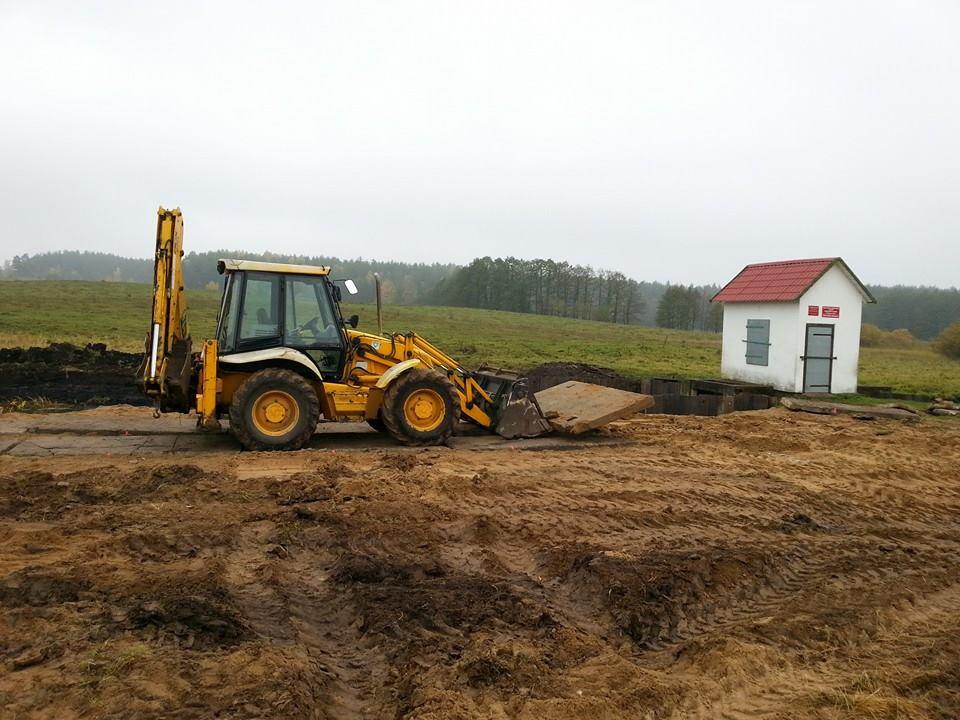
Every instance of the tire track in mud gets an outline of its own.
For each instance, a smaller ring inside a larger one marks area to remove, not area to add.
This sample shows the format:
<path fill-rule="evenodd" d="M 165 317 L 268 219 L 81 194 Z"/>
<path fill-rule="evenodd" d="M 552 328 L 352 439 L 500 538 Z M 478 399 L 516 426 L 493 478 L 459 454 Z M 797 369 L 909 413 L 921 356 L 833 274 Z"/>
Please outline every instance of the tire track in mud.
<path fill-rule="evenodd" d="M 459 512 L 443 532 L 456 547 L 447 550 L 448 557 L 540 598 L 557 621 L 591 635 L 606 637 L 615 649 L 621 644 L 602 625 L 602 602 L 586 602 L 541 579 L 545 564 L 537 540 L 554 535 L 594 535 L 607 529 L 626 542 L 666 531 L 673 543 L 711 533 L 716 541 L 736 542 L 749 533 L 770 543 L 755 550 L 756 557 L 768 553 L 746 580 L 705 601 L 694 596 L 653 640 L 642 640 L 642 648 L 627 653 L 635 664 L 655 671 L 675 673 L 678 663 L 688 662 L 689 648 L 718 641 L 779 643 L 782 650 L 804 649 L 806 641 L 798 637 L 785 644 L 783 634 L 760 632 L 798 614 L 818 617 L 812 599 L 832 591 L 838 602 L 850 595 L 860 596 L 861 615 L 882 606 L 884 589 L 930 576 L 945 560 L 943 545 L 911 543 L 922 554 L 905 565 L 901 558 L 890 562 L 888 554 L 904 552 L 895 544 L 882 551 L 865 537 L 890 530 L 889 512 L 899 507 L 887 493 L 866 501 L 840 486 L 812 492 L 762 471 L 745 478 L 712 473 L 709 489 L 693 487 L 688 474 L 682 487 L 670 487 L 662 478 L 631 500 L 608 490 L 590 490 L 618 475 L 628 483 L 629 473 L 597 472 L 592 464 L 578 464 L 572 478 L 569 469 L 552 474 L 562 483 L 560 491 L 512 487 L 521 472 L 487 474 L 493 485 L 486 494 L 483 477 L 475 490 L 458 497 Z M 756 686 L 761 672 L 719 688 L 701 688 L 690 695 L 704 698 L 702 705 L 690 704 L 679 717 L 761 717 L 784 708 L 791 692 Z M 913 501 L 905 527 L 922 536 L 926 525 L 948 522 L 950 509 Z M 808 667 L 793 667 L 796 682 L 817 677 Z M 702 673 L 697 671 L 681 678 L 699 688 Z M 365 687 L 353 674 L 339 670 L 353 688 Z M 506 517 L 502 510 L 505 496 L 514 511 Z M 380 538 L 377 551 L 389 551 L 390 543 Z M 368 696 L 369 688 L 360 690 L 352 697 Z M 356 654 L 341 665 L 358 662 Z"/>
<path fill-rule="evenodd" d="M 517 497 L 520 512 L 527 520 L 544 523 L 545 536 L 560 526 L 550 521 L 548 507 L 567 521 L 566 529 L 584 533 L 614 524 L 618 533 L 639 529 L 648 530 L 683 529 L 684 534 L 696 534 L 707 528 L 716 533 L 719 525 L 729 540 L 738 531 L 750 532 L 755 538 L 758 533 L 781 534 L 785 531 L 810 531 L 845 534 L 851 523 L 863 523 L 872 519 L 837 491 L 813 493 L 784 482 L 776 482 L 771 490 L 785 489 L 792 492 L 758 494 L 756 487 L 718 480 L 712 490 L 675 489 L 659 494 L 655 491 L 643 491 L 638 500 L 625 502 L 623 493 L 611 492 L 609 500 L 603 492 L 584 493 L 530 507 Z M 781 572 L 771 571 L 767 588 L 761 586 L 757 591 L 758 596 L 770 595 L 774 603 L 778 594 L 770 589 L 783 588 L 780 594 L 789 595 L 805 582 L 816 581 L 823 566 L 840 562 L 852 555 L 843 553 L 818 558 L 818 544 L 809 543 L 789 556 Z M 944 520 L 950 508 L 919 512 L 921 520 Z M 739 508 L 736 512 L 703 510 L 705 504 Z M 637 510 L 641 503 L 656 498 L 659 510 Z M 799 507 L 816 514 L 816 522 L 804 513 L 785 514 Z M 464 505 L 487 509 L 489 504 L 465 499 Z M 722 490 L 726 486 L 740 491 L 740 495 L 732 495 Z M 517 569 L 516 552 L 509 565 Z M 570 517 L 590 519 L 586 521 L 569 521 Z M 664 505 L 671 511 L 663 513 Z"/>
<path fill-rule="evenodd" d="M 347 593 L 331 582 L 329 570 L 338 560 L 328 547 L 315 540 L 288 547 L 278 543 L 278 524 L 289 520 L 285 511 L 275 520 L 261 520 L 246 524 L 239 533 L 237 548 L 228 556 L 225 577 L 231 585 L 231 593 L 250 627 L 266 642 L 288 647 L 295 653 L 305 654 L 304 666 L 309 670 L 297 674 L 291 681 L 299 683 L 296 694 L 314 698 L 320 717 L 335 720 L 381 715 L 383 710 L 381 692 L 388 670 L 384 656 L 374 648 L 367 647 L 358 628 L 360 618 Z"/>
<path fill-rule="evenodd" d="M 769 662 L 769 648 L 758 648 L 765 662 L 752 664 L 749 672 L 739 676 L 740 681 L 701 683 L 701 691 L 678 708 L 669 718 L 744 720 L 784 716 L 784 708 L 794 707 L 798 718 L 807 717 L 818 707 L 853 705 L 858 687 L 864 683 L 863 672 L 850 672 L 850 657 L 867 659 L 863 667 L 878 668 L 901 654 L 921 652 L 945 635 L 954 637 L 952 647 L 948 647 L 940 659 L 955 660 L 960 643 L 956 637 L 960 607 L 960 584 L 954 582 L 910 599 L 899 599 L 878 612 L 889 616 L 879 621 L 876 631 L 854 646 L 845 648 L 841 663 L 828 656 L 818 664 L 802 666 L 787 660 Z M 888 706 L 877 705 L 865 711 L 869 717 L 900 717 L 927 716 L 924 707 L 902 707 L 898 699 L 885 696 Z M 869 697 L 879 696 L 884 689 L 882 683 L 875 680 L 864 693 Z M 954 667 L 952 682 L 954 692 L 960 695 L 960 670 Z M 910 638 L 909 647 L 891 648 L 891 641 L 901 641 L 903 637 Z M 691 662 L 684 672 L 702 674 Z M 926 682 L 922 668 L 918 673 L 919 682 Z M 903 676 L 898 676 L 897 681 L 904 682 Z"/>
<path fill-rule="evenodd" d="M 361 717 L 377 714 L 382 708 L 380 694 L 382 679 L 388 677 L 388 668 L 385 658 L 375 649 L 366 648 L 357 629 L 358 614 L 342 595 L 329 587 L 329 578 L 318 567 L 331 563 L 332 558 L 310 553 L 299 559 L 291 570 L 297 578 L 285 593 L 289 609 L 289 619 L 296 631 L 296 641 L 307 649 L 322 680 L 319 692 L 325 718 L 336 720 Z"/>
<path fill-rule="evenodd" d="M 852 551 L 809 559 L 789 574 L 783 586 L 762 587 L 745 601 L 722 609 L 716 615 L 699 618 L 692 626 L 677 634 L 673 643 L 656 649 L 653 658 L 656 665 L 677 672 L 675 661 L 700 645 L 738 638 L 745 642 L 761 642 L 764 649 L 772 644 L 779 652 L 770 665 L 783 664 L 791 654 L 824 653 L 815 647 L 841 641 L 819 635 L 842 637 L 844 657 L 854 652 L 870 656 L 879 642 L 870 626 L 880 612 L 893 612 L 909 606 L 937 608 L 938 603 L 929 601 L 947 594 L 953 599 L 949 607 L 956 605 L 957 583 L 949 581 L 944 562 L 955 553 L 956 545 L 949 550 L 925 551 L 926 560 L 885 564 L 876 553 L 864 557 Z M 787 663 L 793 676 L 788 682 L 765 666 L 737 678 L 735 670 L 726 683 L 702 682 L 703 672 L 695 660 L 686 660 L 691 669 L 690 681 L 699 681 L 701 689 L 692 705 L 685 705 L 677 717 L 712 718 L 756 718 L 781 715 L 794 702 L 797 688 L 806 688 L 806 694 L 838 692 L 836 678 L 844 674 L 839 670 Z M 925 597 L 913 588 L 928 585 Z M 949 615 L 953 610 L 939 608 L 940 615 Z M 649 662 L 652 656 L 646 654 L 640 662 Z M 839 607 L 848 609 L 835 616 Z M 820 629 L 810 632 L 811 625 Z M 833 649 L 826 650 L 828 659 Z"/>
<path fill-rule="evenodd" d="M 268 555 L 265 551 L 270 545 L 269 538 L 275 530 L 275 524 L 268 520 L 247 523 L 239 530 L 235 548 L 225 559 L 225 580 L 230 584 L 231 594 L 252 630 L 261 637 L 273 642 L 292 643 L 295 638 L 295 631 L 289 620 L 290 610 L 288 602 L 276 589 L 278 582 L 276 562 L 277 557 Z"/>
<path fill-rule="evenodd" d="M 727 596 L 704 604 L 691 602 L 652 639 L 641 636 L 641 652 L 633 659 L 643 666 L 672 671 L 679 656 L 691 645 L 734 637 L 755 638 L 754 626 L 777 626 L 780 617 L 816 616 L 817 599 L 833 594 L 836 604 L 855 597 L 860 615 L 869 616 L 892 600 L 910 602 L 910 585 L 945 581 L 958 548 L 956 517 L 950 504 L 938 505 L 914 498 L 902 503 L 885 493 L 857 507 L 858 496 L 837 488 L 814 494 L 794 486 L 792 492 L 771 502 L 769 496 L 752 498 L 737 505 L 747 513 L 735 516 L 748 527 L 764 527 L 770 536 L 790 529 L 809 537 L 763 565 L 759 573 Z M 699 704 L 687 705 L 676 717 L 761 717 L 783 711 L 789 694 L 774 687 L 757 690 L 755 678 L 750 678 Z M 565 618 L 586 628 L 596 623 L 584 620 L 595 618 L 597 606 L 610 606 L 610 602 L 586 602 L 574 592 L 565 592 Z M 711 502 L 711 491 L 698 494 L 691 490 L 656 496 L 659 503 L 681 504 Z M 798 528 L 789 528 L 789 516 L 778 519 L 770 514 L 797 505 L 816 515 L 820 523 L 798 513 Z M 716 521 L 723 513 L 704 513 L 706 523 L 686 522 L 686 530 L 711 527 L 717 533 Z M 903 527 L 895 535 L 909 544 L 880 545 L 870 537 L 884 538 L 901 523 Z M 712 497 L 729 507 L 735 498 L 715 489 Z M 722 536 L 732 541 L 740 528 L 723 525 Z M 889 520 L 889 514 L 902 510 L 907 517 L 902 523 Z M 693 686 L 701 682 L 702 671 L 687 676 Z M 934 531 L 938 528 L 954 531 L 946 541 Z M 620 526 L 631 525 L 622 513 L 615 518 Z M 805 641 L 798 638 L 789 643 L 801 651 Z M 620 631 L 631 635 L 629 624 L 619 623 Z M 669 523 L 655 522 L 646 525 L 668 529 Z M 574 506 L 565 508 L 567 513 L 578 511 Z M 803 669 L 798 676 L 814 675 Z M 836 525 L 820 524 L 834 519 Z M 891 560 L 891 553 L 901 555 Z"/>

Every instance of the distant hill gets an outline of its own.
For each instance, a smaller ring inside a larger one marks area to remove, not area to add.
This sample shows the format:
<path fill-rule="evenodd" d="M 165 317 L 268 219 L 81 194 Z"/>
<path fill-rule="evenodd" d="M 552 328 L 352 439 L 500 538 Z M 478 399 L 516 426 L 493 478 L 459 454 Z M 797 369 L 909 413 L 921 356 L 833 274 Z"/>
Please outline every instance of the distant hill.
<path fill-rule="evenodd" d="M 626 279 L 622 274 L 542 260 L 520 261 L 512 258 L 502 259 L 479 258 L 466 267 L 450 264 L 430 264 L 356 259 L 350 260 L 329 256 L 306 256 L 219 250 L 204 253 L 188 253 L 184 259 L 185 286 L 189 288 L 206 288 L 223 281 L 216 271 L 216 260 L 225 257 L 332 266 L 334 276 L 355 279 L 360 292 L 355 302 L 374 302 L 373 273 L 378 271 L 383 279 L 385 301 L 397 305 L 452 305 L 466 307 L 507 307 L 502 298 L 491 299 L 490 305 L 477 303 L 478 295 L 456 291 L 464 282 L 475 283 L 477 267 L 491 265 L 491 271 L 522 266 L 522 277 L 545 270 L 560 271 L 590 286 L 591 300 L 585 296 L 570 299 L 571 312 L 559 312 L 556 296 L 544 303 L 532 294 L 524 305 L 513 292 L 508 308 L 540 314 L 609 319 L 612 311 L 602 290 L 610 284 L 627 286 L 631 294 L 629 315 L 618 307 L 616 315 L 630 324 L 655 326 L 657 306 L 669 284 Z M 9 279 L 94 280 L 152 283 L 153 263 L 152 259 L 126 258 L 107 253 L 78 251 L 59 251 L 32 255 L 17 256 L 0 270 L 0 277 Z M 713 288 L 706 287 L 701 294 L 708 299 Z"/>
<path fill-rule="evenodd" d="M 334 277 L 354 279 L 360 291 L 356 302 L 372 302 L 374 298 L 373 272 L 379 272 L 383 278 L 385 299 L 394 304 L 427 304 L 431 292 L 442 279 L 458 267 L 452 264 L 430 264 L 356 259 L 352 260 L 328 256 L 309 256 L 219 250 L 203 253 L 192 252 L 185 255 L 183 266 L 185 287 L 194 289 L 217 286 L 223 281 L 216 269 L 216 261 L 222 257 L 302 264 L 332 266 Z M 125 258 L 107 253 L 72 251 L 59 252 L 17 256 L 5 264 L 0 276 L 9 279 L 92 280 L 153 283 L 153 259 Z"/>
<path fill-rule="evenodd" d="M 184 261 L 185 284 L 189 288 L 218 287 L 222 279 L 216 272 L 216 259 L 226 257 L 332 266 L 335 277 L 355 279 L 360 292 L 355 302 L 373 302 L 373 272 L 379 272 L 384 280 L 385 301 L 395 305 L 445 305 L 513 310 L 538 314 L 597 319 L 643 325 L 657 325 L 657 309 L 668 289 L 684 288 L 691 306 L 691 320 L 675 327 L 716 330 L 718 315 L 707 303 L 716 286 L 681 286 L 631 279 L 619 273 L 548 260 L 519 260 L 515 258 L 478 258 L 466 266 L 438 262 L 433 264 L 218 250 L 210 252 L 186 254 Z M 905 328 L 918 338 L 931 339 L 949 324 L 960 320 L 960 290 L 900 285 L 896 286 L 868 286 L 879 303 L 864 307 L 864 320 L 886 330 Z M 16 279 L 92 280 L 152 283 L 152 260 L 95 252 L 63 251 L 17 256 L 0 268 L 0 278 Z"/>

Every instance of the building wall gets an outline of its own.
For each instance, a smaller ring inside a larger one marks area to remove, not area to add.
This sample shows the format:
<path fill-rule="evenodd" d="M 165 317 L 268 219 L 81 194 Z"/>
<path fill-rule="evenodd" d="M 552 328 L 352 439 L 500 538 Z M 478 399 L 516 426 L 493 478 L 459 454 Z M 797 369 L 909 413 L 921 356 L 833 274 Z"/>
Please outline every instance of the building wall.
<path fill-rule="evenodd" d="M 834 325 L 834 360 L 831 387 L 832 393 L 854 393 L 857 389 L 863 297 L 854 283 L 839 266 L 833 266 L 800 298 L 797 341 L 801 356 L 804 351 L 806 327 L 807 323 L 829 324 Z M 826 318 L 822 316 L 822 306 L 839 307 L 840 318 Z M 797 392 L 801 392 L 803 388 L 803 362 L 798 362 L 796 381 Z M 807 315 L 810 304 L 821 307 L 821 316 L 815 317 Z"/>
<path fill-rule="evenodd" d="M 721 369 L 722 377 L 769 385 L 787 392 L 795 392 L 799 360 L 797 325 L 798 309 L 797 303 L 724 303 Z M 746 364 L 746 353 L 747 321 L 751 319 L 770 319 L 770 341 L 768 365 L 764 366 Z"/>
<path fill-rule="evenodd" d="M 724 303 L 721 370 L 723 377 L 769 385 L 787 392 L 803 392 L 804 362 L 800 359 L 805 350 L 806 324 L 834 324 L 834 357 L 831 390 L 835 393 L 856 392 L 858 381 L 859 346 L 863 298 L 855 284 L 839 266 L 833 266 L 796 302 L 772 303 Z M 749 319 L 770 319 L 770 342 L 768 367 L 746 364 L 746 324 Z M 839 307 L 840 318 L 826 318 L 822 316 L 822 306 Z M 821 310 L 820 316 L 808 316 L 809 305 L 817 305 Z"/>

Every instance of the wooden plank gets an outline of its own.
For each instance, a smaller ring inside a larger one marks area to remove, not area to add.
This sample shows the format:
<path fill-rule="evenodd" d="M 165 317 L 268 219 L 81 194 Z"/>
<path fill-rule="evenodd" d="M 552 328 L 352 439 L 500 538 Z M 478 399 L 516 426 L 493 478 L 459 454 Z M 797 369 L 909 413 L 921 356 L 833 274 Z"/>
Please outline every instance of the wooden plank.
<path fill-rule="evenodd" d="M 736 394 L 734 402 L 734 411 L 762 410 L 767 409 L 771 406 L 771 398 L 765 394 L 745 392 Z"/>
<path fill-rule="evenodd" d="M 799 398 L 783 397 L 780 403 L 789 410 L 827 415 L 847 414 L 863 418 L 874 419 L 882 418 L 915 421 L 919 419 L 918 415 L 912 412 L 896 408 L 875 406 L 866 406 L 808 400 Z"/>
<path fill-rule="evenodd" d="M 571 381 L 537 392 L 535 396 L 544 416 L 555 430 L 570 434 L 579 434 L 599 427 L 611 421 L 631 416 L 653 405 L 653 398 L 647 395 L 575 381 Z"/>

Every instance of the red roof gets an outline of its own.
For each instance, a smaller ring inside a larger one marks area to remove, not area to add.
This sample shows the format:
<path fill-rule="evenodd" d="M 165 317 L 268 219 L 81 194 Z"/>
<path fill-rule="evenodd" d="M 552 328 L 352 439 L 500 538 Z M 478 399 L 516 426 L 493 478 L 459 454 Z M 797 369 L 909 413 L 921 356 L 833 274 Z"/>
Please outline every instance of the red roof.
<path fill-rule="evenodd" d="M 848 276 L 858 285 L 867 302 L 875 302 L 869 292 L 849 269 L 841 258 L 819 258 L 761 263 L 748 265 L 719 292 L 713 297 L 712 302 L 785 302 L 796 301 L 834 264 L 839 263 Z"/>

